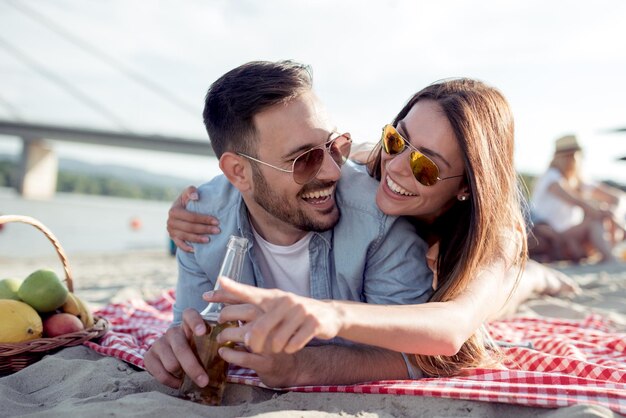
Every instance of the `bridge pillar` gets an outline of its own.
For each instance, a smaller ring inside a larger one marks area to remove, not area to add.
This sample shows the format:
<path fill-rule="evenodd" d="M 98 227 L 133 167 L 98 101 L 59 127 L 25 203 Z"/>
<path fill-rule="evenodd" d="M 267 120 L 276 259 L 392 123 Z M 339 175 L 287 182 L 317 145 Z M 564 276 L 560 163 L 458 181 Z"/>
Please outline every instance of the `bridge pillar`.
<path fill-rule="evenodd" d="M 56 191 L 58 168 L 58 159 L 51 146 L 41 139 L 23 138 L 23 148 L 17 187 L 19 193 L 25 198 L 40 199 L 48 199 L 53 197 Z"/>

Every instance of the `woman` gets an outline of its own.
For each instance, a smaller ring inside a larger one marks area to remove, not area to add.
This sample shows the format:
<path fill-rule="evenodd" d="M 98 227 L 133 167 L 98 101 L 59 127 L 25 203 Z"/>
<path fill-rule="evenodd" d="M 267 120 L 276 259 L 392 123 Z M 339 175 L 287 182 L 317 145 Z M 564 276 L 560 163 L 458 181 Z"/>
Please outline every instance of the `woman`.
<path fill-rule="evenodd" d="M 538 179 L 535 185 L 532 200 L 533 217 L 539 229 L 544 225 L 556 233 L 558 237 L 554 242 L 551 255 L 554 260 L 569 260 L 577 262 L 595 252 L 599 253 L 601 262 L 613 262 L 617 259 L 611 252 L 616 243 L 624 238 L 623 220 L 618 219 L 618 209 L 624 193 L 617 189 L 602 185 L 597 185 L 584 182 L 580 174 L 582 150 L 575 136 L 568 135 L 556 140 L 554 156 L 546 173 Z"/>
<path fill-rule="evenodd" d="M 425 88 L 413 96 L 396 117 L 392 125 L 385 126 L 381 143 L 372 151 L 368 166 L 369 173 L 381 182 L 375 199 L 379 207 L 386 214 L 411 217 L 416 230 L 429 244 L 428 262 L 435 273 L 434 294 L 428 304 L 404 306 L 381 306 L 335 301 L 317 301 L 276 290 L 250 288 L 224 280 L 222 289 L 205 299 L 254 304 L 257 309 L 240 332 L 245 332 L 249 348 L 256 352 L 296 352 L 313 337 L 328 338 L 338 336 L 359 342 L 414 354 L 411 359 L 425 374 L 437 376 L 456 374 L 466 368 L 493 364 L 492 347 L 482 325 L 488 318 L 498 313 L 512 295 L 526 259 L 526 240 L 518 186 L 513 161 L 513 120 L 508 104 L 499 91 L 478 81 L 467 79 L 454 79 L 439 82 Z M 186 220 L 209 222 L 216 228 L 217 222 L 197 215 L 184 214 L 179 206 L 170 211 L 168 226 L 171 235 L 181 247 L 181 239 L 197 240 L 192 234 L 209 230 L 198 225 L 184 225 Z M 514 298 L 536 291 L 553 291 L 561 287 L 561 282 L 553 276 L 536 275 L 537 280 L 522 282 Z M 237 312 L 237 305 L 225 309 L 222 319 L 228 320 L 229 312 Z"/>

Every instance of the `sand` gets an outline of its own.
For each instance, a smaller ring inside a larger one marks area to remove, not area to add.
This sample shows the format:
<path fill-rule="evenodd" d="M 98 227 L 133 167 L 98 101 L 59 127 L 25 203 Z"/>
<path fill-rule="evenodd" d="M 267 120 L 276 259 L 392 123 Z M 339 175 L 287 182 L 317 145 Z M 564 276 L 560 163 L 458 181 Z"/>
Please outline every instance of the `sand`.
<path fill-rule="evenodd" d="M 279 417 L 393 417 L 406 416 L 443 417 L 581 417 L 586 416 L 610 417 L 618 415 L 603 407 L 583 405 L 557 409 L 534 408 L 505 404 L 411 396 L 277 392 L 249 386 L 230 384 L 227 389 L 224 407 L 207 407 L 174 398 L 175 391 L 156 382 L 147 372 L 138 370 L 115 358 L 104 357 L 82 346 L 65 349 L 38 362 L 15 374 L 0 378 L 0 416 L 138 416 Z M 95 307 L 136 296 L 149 298 L 176 284 L 176 260 L 160 251 L 136 251 L 125 254 L 69 255 L 75 278 L 75 291 Z M 610 317 L 621 330 L 626 330 L 626 264 L 605 266 L 558 266 L 581 285 L 585 292 L 571 300 L 547 297 L 530 300 L 521 307 L 519 315 L 581 319 L 591 311 Z M 53 256 L 33 259 L 0 259 L 0 275 L 22 278 L 37 268 L 49 266 L 61 272 L 59 260 Z"/>

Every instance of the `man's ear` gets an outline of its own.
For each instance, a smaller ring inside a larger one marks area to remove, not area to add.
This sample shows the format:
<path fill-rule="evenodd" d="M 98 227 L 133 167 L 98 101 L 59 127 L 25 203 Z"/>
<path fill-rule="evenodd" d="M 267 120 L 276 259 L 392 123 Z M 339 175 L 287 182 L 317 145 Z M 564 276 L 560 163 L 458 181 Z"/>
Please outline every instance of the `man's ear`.
<path fill-rule="evenodd" d="M 252 174 L 248 162 L 243 157 L 231 152 L 224 152 L 219 160 L 219 166 L 221 170 L 233 186 L 237 188 L 241 193 L 252 188 Z"/>

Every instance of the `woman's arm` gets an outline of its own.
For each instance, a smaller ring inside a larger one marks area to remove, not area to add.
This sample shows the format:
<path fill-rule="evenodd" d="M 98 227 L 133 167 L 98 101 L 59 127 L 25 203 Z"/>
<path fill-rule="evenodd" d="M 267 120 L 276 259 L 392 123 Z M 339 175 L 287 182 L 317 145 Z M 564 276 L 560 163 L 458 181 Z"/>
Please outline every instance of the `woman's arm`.
<path fill-rule="evenodd" d="M 626 195 L 623 191 L 613 187 L 603 184 L 596 184 L 591 186 L 592 188 L 591 193 L 593 198 L 597 200 L 605 203 L 613 207 L 617 206 L 620 202 L 621 199 L 625 199 Z"/>
<path fill-rule="evenodd" d="M 193 248 L 185 242 L 208 243 L 210 240 L 207 235 L 220 233 L 219 220 L 213 216 L 200 214 L 188 211 L 186 207 L 189 201 L 198 200 L 197 189 L 193 186 L 188 186 L 174 202 L 168 212 L 167 227 L 168 234 L 178 248 L 188 252 L 193 252 Z"/>
<path fill-rule="evenodd" d="M 576 291 L 577 287 L 567 276 L 530 261 L 529 268 L 523 272 L 518 284 L 517 278 L 518 270 L 516 266 L 506 269 L 504 262 L 495 264 L 478 275 L 462 293 L 453 300 L 445 302 L 433 302 L 417 305 L 378 305 L 344 301 L 321 301 L 303 297 L 275 289 L 261 289 L 221 279 L 223 288 L 204 298 L 208 301 L 220 301 L 237 304 L 226 307 L 222 312 L 221 321 L 243 320 L 244 326 L 223 331 L 223 338 L 229 339 L 229 332 L 240 334 L 232 336 L 244 340 L 249 349 L 256 353 L 293 353 L 301 349 L 313 338 L 330 339 L 338 336 L 359 343 L 376 346 L 399 352 L 429 355 L 455 355 L 462 345 L 484 322 L 513 312 L 519 304 L 535 293 L 555 293 L 561 291 Z"/>
<path fill-rule="evenodd" d="M 505 305 L 502 309 L 489 317 L 490 320 L 497 319 L 509 316 L 516 312 L 520 304 L 534 296 L 539 295 L 572 295 L 579 294 L 581 290 L 578 284 L 572 279 L 563 273 L 532 260 L 528 259 L 526 263 L 519 279 Z M 508 290 L 514 284 L 517 270 L 513 268 L 507 271 Z"/>
<path fill-rule="evenodd" d="M 598 206 L 589 203 L 589 199 L 586 199 L 574 191 L 569 190 L 559 183 L 555 182 L 548 187 L 548 191 L 560 199 L 572 205 L 580 206 L 586 214 L 584 216 L 599 220 L 604 219 L 610 220 L 611 222 L 619 224 L 615 218 L 612 210 L 601 207 L 603 206 L 607 206 L 608 202 L 595 199 L 597 203 L 604 203 Z M 615 198 L 615 200 L 609 199 L 609 195 L 598 191 L 602 189 L 596 188 L 593 189 L 601 195 L 591 192 L 596 197 L 602 195 L 604 199 L 608 199 L 612 201 L 619 202 L 619 199 Z"/>
<path fill-rule="evenodd" d="M 338 336 L 357 342 L 407 353 L 453 355 L 487 318 L 499 311 L 506 301 L 505 283 L 501 274 L 486 272 L 479 277 L 456 299 L 448 302 L 435 302 L 416 305 L 378 305 L 341 301 L 321 301 L 302 297 L 275 289 L 260 289 L 221 279 L 222 288 L 204 299 L 208 301 L 221 301 L 232 303 L 255 305 L 256 309 L 246 305 L 227 306 L 220 317 L 220 321 L 242 320 L 247 323 L 241 328 L 233 332 L 244 332 L 246 344 L 253 352 L 293 353 L 301 349 L 313 338 L 329 339 Z"/>
<path fill-rule="evenodd" d="M 566 189 L 563 185 L 558 182 L 554 182 L 548 187 L 547 191 L 563 201 L 572 205 L 579 206 L 583 209 L 585 213 L 593 214 L 596 210 L 593 206 L 589 204 L 586 200 L 573 191 Z"/>

